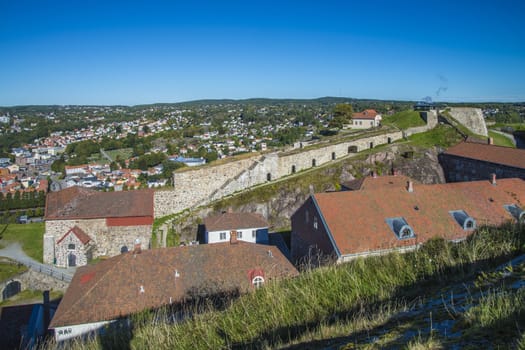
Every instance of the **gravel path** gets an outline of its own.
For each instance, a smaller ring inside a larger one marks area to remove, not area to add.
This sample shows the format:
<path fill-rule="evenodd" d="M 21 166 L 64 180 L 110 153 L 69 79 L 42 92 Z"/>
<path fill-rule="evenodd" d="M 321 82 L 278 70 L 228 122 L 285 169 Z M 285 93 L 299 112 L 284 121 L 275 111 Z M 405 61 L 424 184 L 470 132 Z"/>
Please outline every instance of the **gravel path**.
<path fill-rule="evenodd" d="M 0 255 L 11 259 L 21 263 L 26 266 L 40 273 L 46 274 L 53 277 L 58 279 L 67 281 L 71 281 L 76 269 L 72 268 L 65 269 L 56 267 L 51 265 L 46 265 L 39 262 L 26 255 L 18 242 L 13 242 L 4 248 L 0 249 Z"/>

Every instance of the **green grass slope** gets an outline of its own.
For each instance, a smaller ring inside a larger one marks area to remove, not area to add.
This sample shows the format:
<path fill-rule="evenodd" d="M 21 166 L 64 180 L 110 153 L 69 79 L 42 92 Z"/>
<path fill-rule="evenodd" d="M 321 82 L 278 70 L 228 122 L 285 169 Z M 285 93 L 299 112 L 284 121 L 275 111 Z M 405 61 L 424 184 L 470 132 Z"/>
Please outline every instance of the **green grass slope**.
<path fill-rule="evenodd" d="M 404 254 L 394 253 L 377 257 L 361 258 L 348 263 L 305 271 L 296 279 L 268 283 L 265 287 L 234 300 L 223 310 L 212 310 L 197 314 L 187 321 L 174 324 L 162 321 L 162 313 L 157 311 L 156 315 L 135 317 L 135 328 L 130 332 L 109 332 L 93 341 L 71 343 L 71 348 L 92 349 L 103 348 L 109 344 L 114 347 L 169 349 L 217 349 L 240 348 L 269 349 L 282 347 L 320 349 L 329 347 L 349 349 L 373 349 L 397 347 L 416 348 L 423 344 L 433 344 L 447 348 L 456 344 L 462 347 L 471 344 L 492 347 L 510 347 L 521 341 L 521 331 L 525 325 L 523 318 L 523 293 L 504 284 L 513 285 L 525 277 L 525 264 L 496 271 L 496 266 L 516 255 L 524 253 L 525 229 L 509 226 L 498 230 L 485 228 L 461 243 L 450 243 L 440 239 L 431 240 L 416 251 Z M 468 292 L 461 295 L 457 288 L 468 288 Z M 495 325 L 499 325 L 500 333 L 489 330 Z M 457 308 L 454 299 L 450 303 L 450 295 L 457 296 Z M 469 307 L 460 307 L 460 297 Z M 497 312 L 491 313 L 492 305 L 496 305 Z M 445 335 L 447 331 L 455 337 Z"/>
<path fill-rule="evenodd" d="M 37 261 L 42 262 L 43 258 L 43 237 L 45 228 L 43 223 L 32 223 L 28 224 L 11 224 L 2 226 L 0 232 L 4 231 L 0 239 L 0 245 L 6 246 L 12 242 L 19 242 L 22 248 L 26 254 Z"/>
<path fill-rule="evenodd" d="M 391 125 L 403 130 L 413 127 L 422 126 L 426 125 L 425 121 L 420 117 L 420 112 L 411 110 L 407 110 L 405 111 L 399 112 L 390 116 L 384 116 L 381 124 L 387 125 Z"/>

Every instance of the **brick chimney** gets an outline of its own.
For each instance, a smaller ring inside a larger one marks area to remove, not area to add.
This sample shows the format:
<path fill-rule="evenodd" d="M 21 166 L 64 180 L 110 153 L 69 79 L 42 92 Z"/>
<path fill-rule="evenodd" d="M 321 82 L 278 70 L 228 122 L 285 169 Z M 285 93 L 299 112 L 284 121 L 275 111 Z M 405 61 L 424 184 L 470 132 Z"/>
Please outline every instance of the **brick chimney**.
<path fill-rule="evenodd" d="M 488 139 L 488 143 L 489 145 L 493 145 L 494 144 L 493 139 L 494 138 L 490 137 Z"/>
<path fill-rule="evenodd" d="M 397 176 L 398 174 L 398 170 L 394 168 L 392 168 L 392 174 L 393 176 Z"/>
<path fill-rule="evenodd" d="M 238 243 L 237 236 L 237 231 L 231 231 L 230 234 L 230 244 L 236 244 Z"/>
<path fill-rule="evenodd" d="M 496 178 L 496 174 L 494 173 L 491 174 L 490 182 L 492 185 L 496 185 L 497 183 Z"/>
<path fill-rule="evenodd" d="M 411 193 L 414 192 L 413 183 L 410 179 L 408 182 L 407 180 L 407 191 Z"/>

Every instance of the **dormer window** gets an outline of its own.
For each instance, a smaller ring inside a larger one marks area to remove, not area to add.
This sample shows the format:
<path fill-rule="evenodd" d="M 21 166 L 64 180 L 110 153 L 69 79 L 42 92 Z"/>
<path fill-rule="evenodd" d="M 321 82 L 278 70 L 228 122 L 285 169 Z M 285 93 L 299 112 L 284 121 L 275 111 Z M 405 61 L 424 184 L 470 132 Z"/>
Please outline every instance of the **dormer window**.
<path fill-rule="evenodd" d="M 255 276 L 252 280 L 252 284 L 256 289 L 262 287 L 264 283 L 264 278 L 261 276 Z"/>
<path fill-rule="evenodd" d="M 474 230 L 476 227 L 476 220 L 471 217 L 463 210 L 456 210 L 454 211 L 449 211 L 450 214 L 455 220 L 463 229 L 464 230 Z"/>
<path fill-rule="evenodd" d="M 403 217 L 397 217 L 395 218 L 389 218 L 385 219 L 386 222 L 392 231 L 393 231 L 397 238 L 401 240 L 404 239 L 414 238 L 415 234 L 413 230 Z"/>
<path fill-rule="evenodd" d="M 511 214 L 513 218 L 515 218 L 518 223 L 525 224 L 525 210 L 515 204 L 511 204 L 513 205 L 504 205 L 504 208 Z"/>

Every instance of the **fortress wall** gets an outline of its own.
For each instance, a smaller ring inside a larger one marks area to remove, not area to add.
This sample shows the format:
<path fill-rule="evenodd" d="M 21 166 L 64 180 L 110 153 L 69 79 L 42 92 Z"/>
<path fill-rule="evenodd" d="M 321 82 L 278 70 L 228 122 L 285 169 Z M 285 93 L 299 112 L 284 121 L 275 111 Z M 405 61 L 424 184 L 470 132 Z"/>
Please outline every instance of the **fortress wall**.
<path fill-rule="evenodd" d="M 215 166 L 208 166 L 174 173 L 175 189 L 156 191 L 154 196 L 155 210 L 155 218 L 179 212 L 194 206 L 204 205 L 223 197 L 269 181 L 275 180 L 293 173 L 292 165 L 296 172 L 325 164 L 336 159 L 346 156 L 350 153 L 358 152 L 395 141 L 403 137 L 403 133 L 400 131 L 334 144 L 299 151 L 279 153 L 271 153 L 248 158 Z"/>
<path fill-rule="evenodd" d="M 488 133 L 482 111 L 480 108 L 461 107 L 454 107 L 449 109 L 449 112 L 452 117 L 460 123 L 462 124 L 474 133 L 479 135 L 488 136 Z"/>

